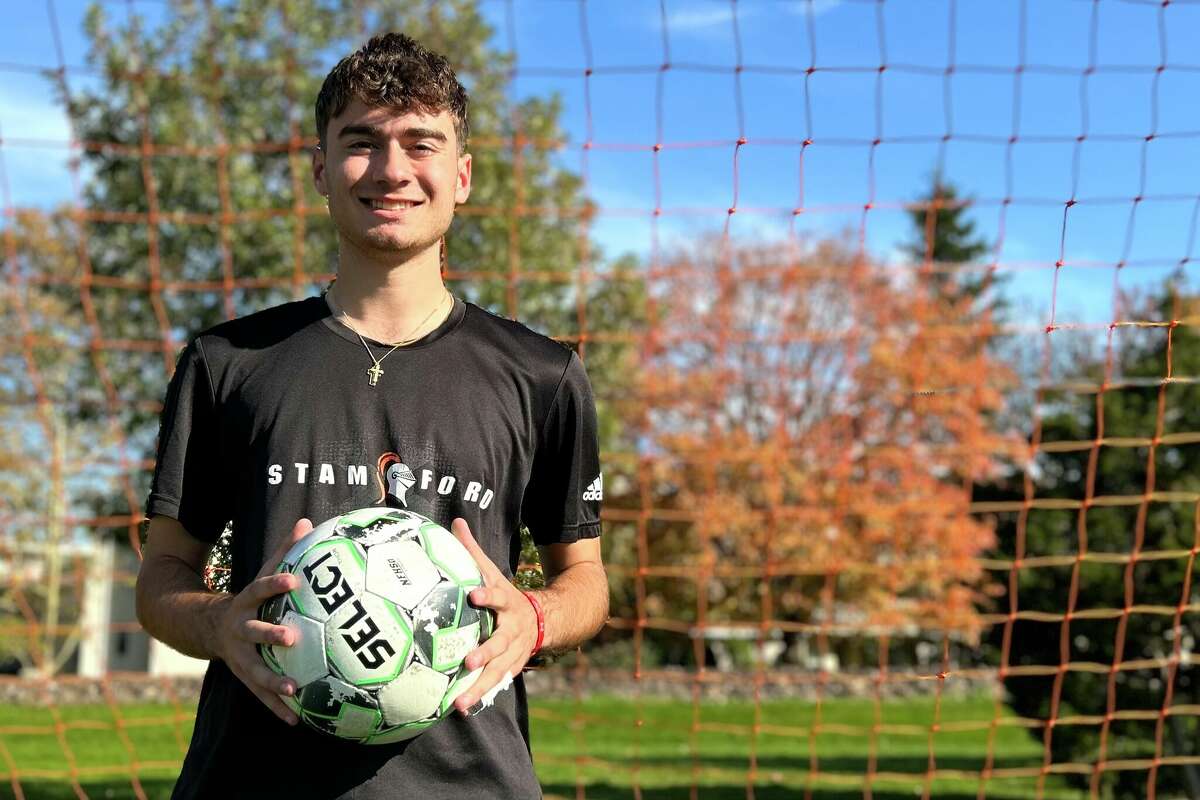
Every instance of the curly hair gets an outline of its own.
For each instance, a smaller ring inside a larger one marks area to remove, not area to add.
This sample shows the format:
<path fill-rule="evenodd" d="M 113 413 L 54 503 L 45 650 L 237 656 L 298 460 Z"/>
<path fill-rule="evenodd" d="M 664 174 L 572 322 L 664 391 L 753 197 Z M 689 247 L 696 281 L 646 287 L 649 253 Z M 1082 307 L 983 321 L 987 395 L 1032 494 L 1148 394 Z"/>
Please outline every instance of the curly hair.
<path fill-rule="evenodd" d="M 330 120 L 343 112 L 354 97 L 370 106 L 394 108 L 403 114 L 411 110 L 430 115 L 447 110 L 453 119 L 460 156 L 464 152 L 469 132 L 468 117 L 468 96 L 445 57 L 429 50 L 409 36 L 399 33 L 389 33 L 373 37 L 359 50 L 341 60 L 325 78 L 315 103 L 315 118 L 320 147 L 325 148 L 327 130 Z"/>

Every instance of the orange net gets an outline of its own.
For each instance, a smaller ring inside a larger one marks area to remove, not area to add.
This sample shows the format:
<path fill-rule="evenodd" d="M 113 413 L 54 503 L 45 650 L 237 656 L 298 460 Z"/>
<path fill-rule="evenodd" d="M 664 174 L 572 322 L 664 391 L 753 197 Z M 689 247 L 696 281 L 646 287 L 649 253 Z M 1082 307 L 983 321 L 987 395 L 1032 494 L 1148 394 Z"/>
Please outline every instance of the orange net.
<path fill-rule="evenodd" d="M 584 358 L 597 393 L 604 451 L 604 545 L 613 615 L 594 643 L 530 677 L 534 759 L 548 796 L 1200 797 L 1200 616 L 1193 572 L 1200 541 L 1197 297 L 1189 281 L 1200 203 L 1194 154 L 1200 127 L 1173 111 L 1200 72 L 1186 46 L 1200 19 L 1189 2 L 1012 5 L 1004 19 L 1014 37 L 1005 63 L 976 61 L 997 20 L 950 0 L 917 26 L 896 0 L 618 6 L 593 0 L 398 4 L 333 0 L 104 2 L 85 21 L 86 52 L 73 52 L 54 0 L 45 0 L 51 61 L 0 63 L 0 83 L 55 98 L 70 128 L 47 136 L 0 103 L 0 190 L 4 262 L 0 450 L 0 664 L 15 675 L 0 679 L 0 775 L 14 796 L 156 796 L 169 789 L 190 735 L 196 689 L 136 625 L 131 599 L 161 400 L 182 343 L 201 328 L 324 288 L 337 263 L 334 230 L 309 178 L 310 106 L 331 61 L 377 30 L 402 29 L 449 57 L 472 94 L 475 189 L 448 236 L 447 282 L 455 293 L 571 344 Z M 1102 103 L 1148 97 L 1148 122 L 1107 129 Z M 654 49 L 622 38 L 614 13 L 655 30 Z M 1049 31 L 1075 31 L 1082 59 L 1041 58 L 1059 43 Z M 1045 100 L 1056 80 L 1079 100 L 1078 115 Z M 986 162 L 994 191 L 952 181 Z M 1113 193 L 1099 175 L 1132 173 L 1131 192 Z M 860 57 L 826 29 L 872 40 Z M 915 158 L 932 165 L 932 182 L 907 182 Z M 46 177 L 71 185 L 53 198 L 31 188 Z M 1131 57 L 1103 49 L 1126 26 Z M 694 108 L 710 103 L 721 126 L 702 125 Z M 787 46 L 773 51 L 771 27 L 788 27 Z M 928 38 L 939 55 L 908 62 Z M 219 589 L 226 567 L 216 557 L 209 578 Z"/>

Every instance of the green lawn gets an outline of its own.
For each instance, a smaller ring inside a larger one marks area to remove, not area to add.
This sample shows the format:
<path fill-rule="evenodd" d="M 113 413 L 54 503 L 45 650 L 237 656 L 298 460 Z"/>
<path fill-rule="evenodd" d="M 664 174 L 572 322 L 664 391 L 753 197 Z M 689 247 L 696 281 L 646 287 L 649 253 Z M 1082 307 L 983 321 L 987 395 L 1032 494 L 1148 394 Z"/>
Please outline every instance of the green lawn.
<path fill-rule="evenodd" d="M 581 784 L 588 799 L 633 798 L 635 785 L 646 800 L 686 797 L 694 784 L 701 798 L 746 798 L 749 784 L 758 800 L 799 796 L 809 787 L 818 798 L 863 798 L 867 772 L 876 774 L 869 786 L 873 799 L 920 798 L 927 784 L 933 798 L 977 798 L 990 732 L 977 724 L 991 721 L 995 710 L 990 699 L 942 701 L 939 732 L 931 735 L 933 700 L 890 701 L 882 707 L 881 730 L 872 738 L 875 710 L 870 700 L 825 701 L 821 710 L 821 724 L 814 730 L 814 704 L 797 701 L 771 701 L 759 707 L 759 735 L 754 735 L 755 709 L 751 703 L 706 704 L 695 718 L 692 704 L 649 699 L 640 702 L 596 696 L 586 701 L 537 701 L 530 710 L 536 766 L 547 795 L 574 798 Z M 119 706 L 120 725 L 110 707 L 0 708 L 0 799 L 17 797 L 14 782 L 26 798 L 53 800 L 77 797 L 71 775 L 89 798 L 134 798 L 134 776 L 148 798 L 168 798 L 191 728 L 191 709 L 159 705 Z M 1005 724 L 995 729 L 993 768 L 1003 773 L 983 785 L 985 798 L 1033 798 L 1036 778 L 1002 776 L 1005 772 L 1040 768 L 1043 748 L 1022 730 Z M 1058 775 L 1045 784 L 1046 798 L 1075 798 Z M 931 746 L 936 773 L 929 773 Z M 750 772 L 753 752 L 757 770 Z M 809 770 L 816 755 L 816 773 Z"/>

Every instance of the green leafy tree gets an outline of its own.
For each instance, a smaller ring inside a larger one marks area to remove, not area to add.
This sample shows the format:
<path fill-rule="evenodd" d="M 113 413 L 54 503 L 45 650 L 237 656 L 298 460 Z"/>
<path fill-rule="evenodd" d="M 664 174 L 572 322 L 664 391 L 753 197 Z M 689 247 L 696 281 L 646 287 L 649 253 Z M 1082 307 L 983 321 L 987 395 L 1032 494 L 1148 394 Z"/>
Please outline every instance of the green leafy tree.
<path fill-rule="evenodd" d="M 1020 562 L 1012 572 L 1012 591 L 998 601 L 999 610 L 1016 609 L 1021 615 L 992 629 L 991 644 L 1004 675 L 1010 705 L 1023 718 L 1060 723 L 1031 729 L 1056 763 L 1096 764 L 1090 772 L 1066 772 L 1067 778 L 1104 796 L 1135 798 L 1150 796 L 1152 782 L 1159 796 L 1200 797 L 1200 773 L 1194 765 L 1160 765 L 1153 769 L 1101 769 L 1101 762 L 1173 756 L 1196 757 L 1200 740 L 1200 720 L 1193 711 L 1200 702 L 1200 675 L 1196 667 L 1200 626 L 1194 559 L 1199 539 L 1195 501 L 1200 489 L 1200 452 L 1193 443 L 1200 428 L 1200 389 L 1189 378 L 1200 373 L 1200 336 L 1194 326 L 1200 300 L 1178 296 L 1169 286 L 1131 311 L 1131 318 L 1164 322 L 1159 327 L 1128 327 L 1116 333 L 1110 368 L 1107 352 L 1079 355 L 1059 388 L 1047 390 L 1041 399 L 1040 449 L 1030 472 L 1036 505 L 1026 511 L 998 515 L 999 557 Z M 978 488 L 975 500 L 1022 500 L 1025 496 L 1020 475 L 1005 485 Z"/>
<path fill-rule="evenodd" d="M 85 503 L 95 516 L 135 514 L 148 488 L 161 400 L 179 349 L 191 334 L 218 322 L 317 291 L 331 278 L 336 266 L 336 236 L 321 198 L 310 185 L 310 148 L 316 141 L 311 105 L 332 63 L 377 32 L 400 29 L 447 56 L 470 93 L 474 189 L 448 235 L 448 284 L 461 296 L 581 347 L 596 387 L 614 386 L 629 357 L 629 340 L 605 340 L 597 331 L 625 331 L 636 322 L 644 293 L 637 280 L 609 278 L 630 261 L 610 258 L 588 239 L 587 223 L 592 211 L 578 176 L 556 163 L 555 152 L 565 139 L 558 96 L 513 99 L 508 90 L 512 58 L 493 44 L 493 31 L 473 0 L 397 3 L 344 0 L 172 0 L 161 23 L 149 28 L 136 13 L 118 22 L 98 3 L 87 14 L 88 61 L 100 78 L 63 96 L 83 151 L 85 221 L 57 245 L 80 255 L 64 314 L 94 320 L 83 337 L 95 358 L 78 377 L 77 390 L 97 401 L 89 413 L 123 435 L 113 447 L 126 458 L 125 490 L 111 482 L 91 487 Z M 604 446 L 617 446 L 624 429 L 603 391 L 599 401 Z M 212 575 L 220 586 L 227 555 L 217 547 Z"/>

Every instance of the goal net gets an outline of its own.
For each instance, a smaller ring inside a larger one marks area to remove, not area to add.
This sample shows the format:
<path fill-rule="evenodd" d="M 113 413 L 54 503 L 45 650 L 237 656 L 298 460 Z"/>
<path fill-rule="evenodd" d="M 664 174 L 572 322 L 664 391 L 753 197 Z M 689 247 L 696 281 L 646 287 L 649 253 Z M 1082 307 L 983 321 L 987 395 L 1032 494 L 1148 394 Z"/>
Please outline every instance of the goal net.
<path fill-rule="evenodd" d="M 4 326 L 0 345 L 0 783 L 16 796 L 156 796 L 169 790 L 188 744 L 203 667 L 149 640 L 137 624 L 132 599 L 163 396 L 183 344 L 210 325 L 323 291 L 337 271 L 337 234 L 311 179 L 312 103 L 329 67 L 376 32 L 400 29 L 448 57 L 470 93 L 474 187 L 447 236 L 444 278 L 455 295 L 558 339 L 582 356 L 596 392 L 603 453 L 603 544 L 612 616 L 593 642 L 528 675 L 535 766 L 548 796 L 1200 797 L 1200 602 L 1193 573 L 1200 542 L 1200 344 L 1195 264 L 1200 208 L 1199 5 L 1179 0 L 1011 3 L 832 0 L 620 3 L 602 0 L 444 0 L 407 4 L 343 0 L 107 0 L 89 8 L 48 0 L 11 8 L 0 70 L 0 188 Z M 206 576 L 215 591 L 229 588 L 229 549 L 218 545 Z M 536 551 L 527 546 L 519 581 L 537 583 Z"/>

